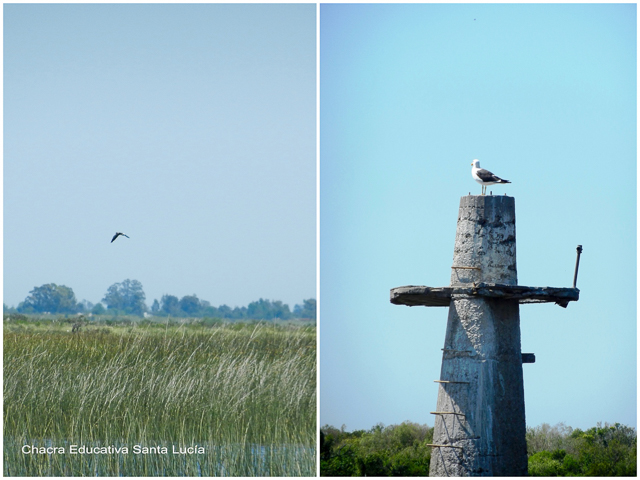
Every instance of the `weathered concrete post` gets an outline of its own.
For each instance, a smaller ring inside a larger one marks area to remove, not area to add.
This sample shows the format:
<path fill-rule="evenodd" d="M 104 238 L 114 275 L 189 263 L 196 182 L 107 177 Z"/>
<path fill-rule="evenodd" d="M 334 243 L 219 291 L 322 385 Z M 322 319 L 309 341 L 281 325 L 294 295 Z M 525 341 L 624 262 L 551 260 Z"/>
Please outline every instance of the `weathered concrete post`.
<path fill-rule="evenodd" d="M 399 287 L 391 291 L 391 303 L 410 305 L 450 306 L 442 362 L 439 391 L 435 416 L 434 436 L 430 470 L 430 476 L 518 476 L 527 474 L 526 431 L 519 309 L 519 303 L 546 302 L 554 301 L 565 306 L 569 301 L 578 300 L 578 289 L 517 287 L 515 216 L 515 198 L 504 196 L 467 196 L 461 198 L 459 211 L 450 287 L 441 288 L 419 287 Z M 533 355 L 527 354 L 527 362 L 532 362 Z"/>
<path fill-rule="evenodd" d="M 510 476 L 527 474 L 526 430 L 520 332 L 519 305 L 517 300 L 506 301 L 493 298 L 453 295 L 450 305 L 440 380 L 466 383 L 440 383 L 435 421 L 434 445 L 456 445 L 463 448 L 441 447 L 432 449 L 430 476 L 460 476 L 479 475 Z M 515 203 L 513 197 L 499 196 L 466 196 L 461 199 L 459 211 L 451 280 L 451 286 L 473 286 L 480 283 L 517 284 L 515 221 Z"/>

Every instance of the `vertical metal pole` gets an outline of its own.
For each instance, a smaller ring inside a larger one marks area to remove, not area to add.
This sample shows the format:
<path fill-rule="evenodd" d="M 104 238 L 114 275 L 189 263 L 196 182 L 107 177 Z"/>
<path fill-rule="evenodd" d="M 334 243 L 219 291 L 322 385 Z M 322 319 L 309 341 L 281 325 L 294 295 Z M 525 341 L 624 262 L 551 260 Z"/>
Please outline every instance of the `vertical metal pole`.
<path fill-rule="evenodd" d="M 577 248 L 577 257 L 576 261 L 574 277 L 573 284 L 573 288 L 576 288 L 577 279 L 578 275 L 578 271 L 579 265 L 580 255 L 582 252 L 582 245 L 578 245 Z"/>

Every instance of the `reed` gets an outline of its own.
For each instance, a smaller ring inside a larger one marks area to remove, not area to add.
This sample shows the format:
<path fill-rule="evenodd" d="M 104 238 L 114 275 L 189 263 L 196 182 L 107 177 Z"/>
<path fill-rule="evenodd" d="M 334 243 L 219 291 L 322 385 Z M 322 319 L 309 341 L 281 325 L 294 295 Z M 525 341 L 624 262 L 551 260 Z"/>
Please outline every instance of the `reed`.
<path fill-rule="evenodd" d="M 4 476 L 78 475 L 131 476 L 263 476 L 315 476 L 316 355 L 315 327 L 272 326 L 259 323 L 214 325 L 210 327 L 187 325 L 158 327 L 153 325 L 88 329 L 75 334 L 60 328 L 4 328 Z M 71 454 L 71 445 L 119 449 L 119 453 Z M 64 447 L 64 453 L 23 453 L 23 445 L 37 447 Z M 134 448 L 147 448 L 149 453 L 135 453 Z"/>

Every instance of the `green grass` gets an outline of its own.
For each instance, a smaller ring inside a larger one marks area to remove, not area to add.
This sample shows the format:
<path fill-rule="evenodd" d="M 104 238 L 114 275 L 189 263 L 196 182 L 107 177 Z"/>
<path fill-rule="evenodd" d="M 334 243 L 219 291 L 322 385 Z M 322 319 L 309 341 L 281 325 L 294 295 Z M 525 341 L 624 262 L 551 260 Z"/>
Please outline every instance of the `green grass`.
<path fill-rule="evenodd" d="M 78 475 L 249 476 L 315 476 L 316 404 L 315 327 L 290 327 L 259 324 L 186 325 L 176 326 L 152 324 L 145 325 L 84 327 L 74 335 L 68 322 L 17 323 L 4 322 L 4 476 Z M 129 454 L 72 455 L 68 451 L 71 444 L 90 446 L 128 446 Z M 65 454 L 23 454 L 21 448 L 25 445 L 65 447 Z M 133 454 L 136 445 L 168 447 L 169 453 Z M 206 447 L 203 454 L 172 455 L 172 449 L 197 445 Z"/>

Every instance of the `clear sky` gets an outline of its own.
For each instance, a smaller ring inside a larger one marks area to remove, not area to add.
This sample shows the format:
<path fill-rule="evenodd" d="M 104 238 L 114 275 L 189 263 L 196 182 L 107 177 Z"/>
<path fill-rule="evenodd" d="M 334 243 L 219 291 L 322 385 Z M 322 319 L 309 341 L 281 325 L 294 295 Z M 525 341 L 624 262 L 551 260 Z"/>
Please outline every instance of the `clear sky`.
<path fill-rule="evenodd" d="M 292 307 L 316 296 L 316 10 L 315 4 L 281 5 L 271 4 L 4 4 L 4 303 L 16 307 L 35 286 L 51 283 L 72 287 L 78 300 L 101 301 L 110 285 L 129 279 L 141 281 L 149 305 L 165 293 L 181 297 L 194 294 L 214 305 L 244 306 L 260 298 L 282 301 Z M 116 230 L 131 236 L 109 243 Z"/>
<path fill-rule="evenodd" d="M 353 430 L 410 421 L 432 425 L 437 394 L 448 309 L 390 305 L 389 289 L 405 285 L 448 286 L 460 196 L 480 193 L 482 187 L 471 178 L 471 160 L 513 183 L 489 188 L 494 194 L 515 196 L 518 276 L 520 285 L 571 287 L 578 243 L 583 245 L 578 282 L 582 298 L 564 309 L 552 304 L 520 306 L 522 351 L 536 354 L 536 363 L 523 365 L 527 425 L 564 423 L 575 428 L 590 428 L 600 421 L 636 426 L 637 359 L 636 304 L 636 4 L 325 4 L 320 7 L 320 281 L 321 423 Z"/>

